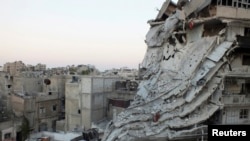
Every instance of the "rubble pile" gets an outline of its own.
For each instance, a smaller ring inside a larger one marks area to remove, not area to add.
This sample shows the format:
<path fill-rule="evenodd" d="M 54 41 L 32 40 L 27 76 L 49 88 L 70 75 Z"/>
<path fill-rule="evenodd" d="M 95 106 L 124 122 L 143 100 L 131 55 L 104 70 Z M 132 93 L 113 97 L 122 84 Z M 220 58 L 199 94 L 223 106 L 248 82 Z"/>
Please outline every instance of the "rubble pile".
<path fill-rule="evenodd" d="M 187 135 L 201 134 L 206 131 L 207 126 L 205 122 L 219 109 L 223 107 L 220 90 L 222 86 L 222 80 L 225 72 L 230 69 L 229 60 L 229 56 L 232 50 L 238 47 L 236 37 L 229 33 L 229 26 L 238 22 L 237 20 L 221 16 L 217 8 L 224 3 L 222 0 L 179 0 L 177 4 L 169 0 L 166 0 L 158 14 L 156 19 L 148 22 L 152 26 L 146 36 L 147 51 L 141 65 L 141 74 L 143 79 L 139 85 L 137 93 L 134 100 L 128 108 L 117 116 L 113 121 L 109 123 L 103 137 L 103 141 L 124 141 L 141 139 L 145 138 L 155 140 L 162 138 L 170 140 Z"/>

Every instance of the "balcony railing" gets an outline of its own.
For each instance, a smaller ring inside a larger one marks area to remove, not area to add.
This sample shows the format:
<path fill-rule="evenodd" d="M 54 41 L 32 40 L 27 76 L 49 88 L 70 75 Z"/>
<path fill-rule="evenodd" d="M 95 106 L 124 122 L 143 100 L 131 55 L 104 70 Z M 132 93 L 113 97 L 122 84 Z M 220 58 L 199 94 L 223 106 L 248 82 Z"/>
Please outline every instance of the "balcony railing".
<path fill-rule="evenodd" d="M 246 105 L 250 105 L 250 96 L 244 95 L 223 95 L 222 100 L 225 105 L 242 105 L 242 106 Z"/>

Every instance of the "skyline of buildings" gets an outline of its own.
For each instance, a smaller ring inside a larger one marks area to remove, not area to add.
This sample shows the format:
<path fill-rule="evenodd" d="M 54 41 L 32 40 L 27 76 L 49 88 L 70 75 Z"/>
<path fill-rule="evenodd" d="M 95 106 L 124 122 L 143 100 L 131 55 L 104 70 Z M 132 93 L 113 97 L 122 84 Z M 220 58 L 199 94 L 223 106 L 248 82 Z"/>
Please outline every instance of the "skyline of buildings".
<path fill-rule="evenodd" d="M 32 64 L 27 64 L 24 62 L 20 60 L 17 61 L 10 62 L 6 62 L 6 63 L 0 65 L 0 71 L 4 71 L 8 72 L 12 71 L 11 73 L 12 75 L 13 71 L 19 70 L 28 71 L 43 71 L 52 69 L 61 68 L 72 68 L 77 67 L 82 69 L 93 68 L 101 72 L 104 72 L 109 70 L 126 69 L 133 69 L 131 70 L 138 69 L 139 67 L 139 63 L 138 66 L 134 68 L 132 67 L 127 67 L 126 65 L 119 67 L 115 68 L 115 67 L 104 69 L 100 69 L 95 66 L 96 65 L 90 64 L 70 64 L 63 66 L 52 67 L 48 67 L 47 64 L 40 63 Z M 11 71 L 10 69 L 11 67 Z"/>
<path fill-rule="evenodd" d="M 12 62 L 21 60 L 28 64 L 35 64 L 39 62 L 46 64 L 49 68 L 69 65 L 74 64 L 92 64 L 101 70 L 116 68 L 127 66 L 135 69 L 142 60 L 146 50 L 146 46 L 144 42 L 145 35 L 149 27 L 147 23 L 148 19 L 152 19 L 164 0 L 151 0 L 146 3 L 142 0 L 135 1 L 131 0 L 120 2 L 114 0 L 104 1 L 97 0 L 85 1 L 67 1 L 56 0 L 52 2 L 48 0 L 42 1 L 35 1 L 29 0 L 22 2 L 14 0 L 15 1 L 0 1 L 0 29 L 1 33 L 0 38 L 1 50 L 0 48 L 1 55 L 0 66 L 7 62 Z"/>
<path fill-rule="evenodd" d="M 91 129 L 93 122 L 97 123 L 101 120 L 108 118 L 111 119 L 115 115 L 122 111 L 129 104 L 132 99 L 136 89 L 135 86 L 137 75 L 137 70 L 125 68 L 109 70 L 101 73 L 92 65 L 74 65 L 65 67 L 46 69 L 46 65 L 39 63 L 35 66 L 27 65 L 21 61 L 14 62 L 8 62 L 4 64 L 3 68 L 0 72 L 0 141 L 19 140 L 23 140 L 29 134 L 36 136 L 37 133 L 43 134 L 38 136 L 44 136 L 43 133 L 47 131 L 59 134 L 62 132 L 75 133 L 74 137 L 81 137 L 81 132 L 85 129 Z M 26 131 L 29 130 L 26 135 L 25 136 L 22 131 Z M 53 141 L 53 136 L 49 138 Z M 84 101 L 79 100 L 80 98 Z M 29 138 L 30 141 L 33 139 Z"/>

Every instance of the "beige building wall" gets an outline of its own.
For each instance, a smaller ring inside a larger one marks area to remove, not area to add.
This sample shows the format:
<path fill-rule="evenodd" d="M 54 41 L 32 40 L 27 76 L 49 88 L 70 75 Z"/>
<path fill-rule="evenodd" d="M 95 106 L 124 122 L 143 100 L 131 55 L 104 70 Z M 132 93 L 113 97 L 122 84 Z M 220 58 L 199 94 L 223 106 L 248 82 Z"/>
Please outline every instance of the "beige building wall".
<path fill-rule="evenodd" d="M 46 65 L 44 64 L 40 64 L 40 63 L 35 66 L 35 71 L 45 71 L 46 69 Z"/>
<path fill-rule="evenodd" d="M 58 92 L 58 94 L 62 97 L 66 96 L 65 95 L 65 85 L 68 80 L 72 78 L 69 76 L 57 75 L 59 76 L 55 75 L 47 78 L 48 79 L 52 82 L 51 83 L 50 85 L 45 85 L 44 83 L 44 79 L 43 82 L 43 92 Z"/>
<path fill-rule="evenodd" d="M 0 125 L 0 131 L 1 133 L 0 140 L 3 141 L 6 139 L 7 141 L 7 139 L 11 139 L 15 140 L 16 138 L 16 128 L 12 126 L 14 126 L 12 121 L 8 121 L 4 122 L 1 122 Z"/>
<path fill-rule="evenodd" d="M 66 127 L 65 127 L 67 131 L 72 131 L 73 129 L 81 125 L 80 119 L 81 117 L 79 112 L 80 108 L 79 104 L 80 99 L 79 95 L 80 91 L 79 84 L 77 83 L 68 83 L 66 84 L 65 93 L 65 115 Z"/>
<path fill-rule="evenodd" d="M 244 19 L 250 19 L 250 11 L 248 9 L 242 8 L 236 8 L 228 6 L 217 6 L 217 14 L 215 14 L 219 17 L 231 18 Z M 225 12 L 226 11 L 228 12 Z"/>
<path fill-rule="evenodd" d="M 60 111 L 61 109 L 61 102 L 58 93 L 53 93 L 49 95 L 50 94 L 45 93 L 41 93 L 37 96 L 36 97 L 36 103 L 35 107 L 36 111 L 35 125 L 35 129 L 39 131 L 55 131 L 56 129 L 56 120 L 58 120 Z"/>
<path fill-rule="evenodd" d="M 249 57 L 247 57 L 248 59 L 249 60 L 244 60 L 244 56 L 248 56 L 250 56 L 250 54 L 244 51 L 239 50 L 239 53 L 236 49 L 234 53 L 234 55 L 235 59 L 231 62 L 230 63 L 231 71 L 225 72 L 225 76 L 222 95 L 223 110 L 221 112 L 221 124 L 249 124 L 250 122 L 250 93 L 249 88 L 246 88 L 249 86 L 250 78 L 250 64 L 248 65 L 242 63 L 245 61 L 250 62 L 250 61 Z M 229 67 L 229 65 L 226 66 Z"/>
<path fill-rule="evenodd" d="M 12 109 L 15 114 L 15 115 L 20 116 L 22 116 L 25 111 L 24 112 L 25 108 L 25 106 L 24 102 L 25 104 L 25 99 L 23 97 L 16 95 L 12 94 L 11 97 L 11 99 Z"/>
<path fill-rule="evenodd" d="M 15 76 L 13 80 L 13 88 L 15 92 L 19 92 L 26 93 L 30 95 L 32 95 L 32 93 L 42 92 L 43 83 L 43 79 L 42 78 L 32 77 L 19 76 Z"/>
<path fill-rule="evenodd" d="M 11 108 L 10 100 L 9 99 L 9 95 L 13 88 L 13 85 L 11 81 L 11 76 L 9 75 L 5 72 L 0 72 L 0 101 L 3 105 L 7 107 L 7 110 L 10 110 Z"/>
<path fill-rule="evenodd" d="M 44 93 L 39 93 L 35 96 L 26 96 L 22 95 L 14 94 L 11 95 L 11 102 L 13 106 L 13 110 L 16 116 L 20 117 L 25 116 L 28 120 L 31 128 L 35 131 L 41 131 L 46 130 L 51 131 L 55 131 L 56 125 L 56 120 L 58 119 L 61 108 L 61 103 L 59 98 L 57 94 L 47 95 Z"/>
<path fill-rule="evenodd" d="M 9 63 L 9 62 L 5 64 L 4 63 L 3 71 L 7 72 L 11 75 L 13 76 L 16 75 L 21 71 L 23 70 L 21 69 L 25 69 L 25 64 L 21 61 L 14 61 L 16 62 Z"/>
<path fill-rule="evenodd" d="M 115 81 L 119 80 L 121 78 L 98 77 L 82 76 L 80 77 L 79 77 L 77 82 L 72 82 L 66 83 L 66 112 L 65 110 L 66 118 L 66 130 L 72 131 L 73 130 L 89 129 L 91 126 L 92 122 L 96 122 L 101 120 L 107 117 L 107 95 L 113 91 L 114 89 L 114 85 Z"/>

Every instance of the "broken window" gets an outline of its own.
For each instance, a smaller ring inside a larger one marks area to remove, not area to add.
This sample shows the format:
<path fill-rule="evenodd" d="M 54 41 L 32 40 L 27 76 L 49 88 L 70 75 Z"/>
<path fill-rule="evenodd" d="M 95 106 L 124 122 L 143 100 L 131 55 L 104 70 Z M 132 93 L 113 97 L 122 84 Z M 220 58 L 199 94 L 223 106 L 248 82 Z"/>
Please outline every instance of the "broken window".
<path fill-rule="evenodd" d="M 247 119 L 248 117 L 248 109 L 241 109 L 240 112 L 240 119 Z"/>
<path fill-rule="evenodd" d="M 186 34 L 184 33 L 178 33 L 180 34 L 175 34 L 176 39 L 182 44 L 186 42 Z"/>
<path fill-rule="evenodd" d="M 242 61 L 242 65 L 246 65 L 249 66 L 250 64 L 250 55 L 243 55 Z"/>
<path fill-rule="evenodd" d="M 249 37 L 250 37 L 250 28 L 246 27 L 244 29 L 244 36 Z"/>
<path fill-rule="evenodd" d="M 245 94 L 250 94 L 250 83 L 243 83 L 242 86 L 242 92 L 240 93 Z"/>
<path fill-rule="evenodd" d="M 246 97 L 249 97 L 250 95 L 250 83 L 246 83 L 245 86 L 246 94 L 245 92 Z"/>
<path fill-rule="evenodd" d="M 215 21 L 215 22 L 211 24 L 212 23 L 206 24 L 204 26 L 203 37 L 214 36 L 219 34 L 219 32 L 225 28 L 226 28 L 227 25 L 223 23 L 222 23 L 219 21 Z"/>
<path fill-rule="evenodd" d="M 111 104 L 113 106 L 118 107 L 125 108 L 129 107 L 130 103 L 131 100 L 127 100 L 115 99 L 108 99 L 108 104 L 110 105 Z"/>
<path fill-rule="evenodd" d="M 136 91 L 138 86 L 138 83 L 135 81 L 125 80 L 127 81 L 119 81 L 115 82 L 115 90 L 125 90 L 128 91 L 126 90 L 131 91 Z"/>
<path fill-rule="evenodd" d="M 46 109 L 44 107 L 40 107 L 39 109 L 39 113 L 42 114 L 46 112 Z"/>
<path fill-rule="evenodd" d="M 228 6 L 232 6 L 233 0 L 218 0 L 218 5 Z"/>
<path fill-rule="evenodd" d="M 11 137 L 11 133 L 8 133 L 4 134 L 4 139 L 10 139 Z"/>
<path fill-rule="evenodd" d="M 248 0 L 218 0 L 218 4 L 217 2 L 218 5 L 228 6 L 232 6 L 236 8 L 243 8 L 247 9 L 250 8 L 250 1 Z"/>
<path fill-rule="evenodd" d="M 57 111 L 57 104 L 56 104 L 52 106 L 52 109 L 53 111 Z"/>

